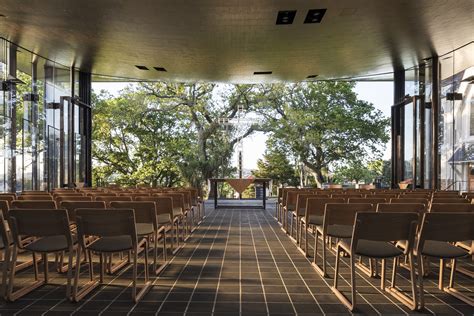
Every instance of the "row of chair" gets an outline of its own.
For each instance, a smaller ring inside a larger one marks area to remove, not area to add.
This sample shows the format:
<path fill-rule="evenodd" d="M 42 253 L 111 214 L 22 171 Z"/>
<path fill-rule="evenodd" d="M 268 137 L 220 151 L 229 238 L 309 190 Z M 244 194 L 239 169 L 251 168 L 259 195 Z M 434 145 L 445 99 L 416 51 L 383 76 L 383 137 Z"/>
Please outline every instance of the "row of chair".
<path fill-rule="evenodd" d="M 105 195 L 97 196 L 96 201 L 86 200 L 0 200 L 2 223 L 1 232 L 4 251 L 3 279 L 1 293 L 8 300 L 13 301 L 48 282 L 48 253 L 56 253 L 58 271 L 67 273 L 67 297 L 73 301 L 78 301 L 103 282 L 105 265 L 109 273 L 113 273 L 126 266 L 133 256 L 133 300 L 137 301 L 149 290 L 148 273 L 148 256 L 149 248 L 153 248 L 153 267 L 158 274 L 165 265 L 158 266 L 158 243 L 161 239 L 163 246 L 163 261 L 167 263 L 167 238 L 171 240 L 171 252 L 175 253 L 180 247 L 180 239 L 184 242 L 192 230 L 192 224 L 196 222 L 195 215 L 202 214 L 194 210 L 203 208 L 199 201 L 194 206 L 191 199 L 186 199 L 187 194 L 182 190 L 173 190 L 165 193 L 135 196 Z M 33 284 L 14 291 L 15 276 L 18 271 L 30 265 L 34 265 L 35 279 Z M 140 252 L 144 252 L 145 262 L 145 286 L 137 293 L 137 257 Z M 79 273 L 83 261 L 88 262 L 90 279 L 82 289 L 79 288 Z M 33 258 L 32 262 L 18 264 L 18 251 L 31 251 Z M 100 278 L 98 282 L 93 277 L 93 254 L 99 254 Z M 44 280 L 39 280 L 36 253 L 40 253 L 44 264 Z M 115 265 L 111 264 L 113 253 L 128 253 L 128 258 Z M 73 258 L 75 253 L 76 260 L 74 281 L 72 285 Z M 64 267 L 62 263 L 66 252 L 68 256 L 68 264 Z M 58 195 L 54 194 L 36 193 L 36 195 Z M 171 230 L 172 236 L 166 236 Z M 177 246 L 174 250 L 174 239 Z"/>
<path fill-rule="evenodd" d="M 297 221 L 295 241 L 301 248 L 304 244 L 304 252 L 308 256 L 308 234 L 313 233 L 315 238 L 313 261 L 313 266 L 322 276 L 327 277 L 327 260 L 326 253 L 330 248 L 327 241 L 336 240 L 336 265 L 333 290 L 337 297 L 352 311 L 356 303 L 355 270 L 355 257 L 360 256 L 382 260 L 381 288 L 389 292 L 411 309 L 419 309 L 424 307 L 423 290 L 423 278 L 428 257 L 440 258 L 440 289 L 444 289 L 458 298 L 472 305 L 473 300 L 454 289 L 454 274 L 456 270 L 456 259 L 473 254 L 474 224 L 474 205 L 469 203 L 438 203 L 428 204 L 427 199 L 423 199 L 424 203 L 414 203 L 408 198 L 385 199 L 375 198 L 332 198 L 310 194 L 304 191 L 300 191 L 294 205 L 288 203 L 289 198 L 281 199 L 277 208 L 277 217 L 283 229 L 293 236 L 293 221 Z M 338 287 L 339 262 L 342 251 L 351 257 L 351 300 L 342 294 Z M 396 283 L 397 267 L 401 256 L 407 257 L 411 278 L 412 293 L 409 297 L 397 290 Z M 394 265 L 391 286 L 385 287 L 385 271 L 386 261 L 390 258 L 394 258 Z M 451 273 L 449 286 L 445 288 L 442 279 L 446 259 L 451 260 Z M 371 259 L 371 270 L 360 264 L 356 265 L 370 276 L 374 276 L 374 265 Z M 321 240 L 322 246 L 322 267 L 318 262 L 318 244 Z M 416 257 L 419 277 L 418 283 L 415 278 L 416 271 L 414 263 Z M 291 217 L 291 227 L 287 227 L 288 217 Z M 458 231 L 453 230 L 458 225 Z M 284 199 L 287 204 L 282 204 Z M 439 231 L 434 235 L 433 231 Z"/>

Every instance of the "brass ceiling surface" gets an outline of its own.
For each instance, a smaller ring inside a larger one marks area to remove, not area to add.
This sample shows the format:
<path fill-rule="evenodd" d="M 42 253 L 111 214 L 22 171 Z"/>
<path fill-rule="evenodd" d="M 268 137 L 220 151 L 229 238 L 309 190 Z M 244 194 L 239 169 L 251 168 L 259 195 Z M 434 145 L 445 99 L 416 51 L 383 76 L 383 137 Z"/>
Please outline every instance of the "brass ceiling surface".
<path fill-rule="evenodd" d="M 316 1 L 302 0 L 119 0 L 0 0 L 0 36 L 59 63 L 102 75 L 151 80 L 246 82 L 300 81 L 311 75 L 318 75 L 317 79 L 345 78 L 392 72 L 395 67 L 409 68 L 433 54 L 444 54 L 474 40 L 474 0 L 356 0 L 337 0 Z M 327 8 L 321 24 L 303 24 L 308 9 Z M 293 25 L 275 25 L 277 14 L 281 10 L 297 10 Z M 150 71 L 137 70 L 134 65 L 146 65 Z M 257 71 L 271 71 L 272 75 L 253 75 Z M 167 72 L 157 72 L 153 66 L 166 68 Z"/>

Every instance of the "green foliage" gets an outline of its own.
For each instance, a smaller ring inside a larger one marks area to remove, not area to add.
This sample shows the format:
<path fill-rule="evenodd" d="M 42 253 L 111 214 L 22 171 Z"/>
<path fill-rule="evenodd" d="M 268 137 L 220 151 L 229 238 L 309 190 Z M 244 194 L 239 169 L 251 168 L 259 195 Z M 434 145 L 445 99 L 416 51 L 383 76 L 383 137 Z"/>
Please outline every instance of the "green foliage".
<path fill-rule="evenodd" d="M 375 109 L 373 105 L 358 99 L 353 89 L 355 84 L 344 82 L 316 82 L 314 83 L 302 83 L 287 85 L 274 85 L 261 91 L 266 97 L 266 101 L 261 102 L 258 111 L 265 119 L 265 129 L 294 155 L 313 173 L 316 183 L 320 185 L 325 181 L 330 170 L 335 169 L 340 165 L 377 158 L 380 154 L 382 147 L 388 140 L 388 132 L 389 120 L 382 115 L 381 111 Z"/>
<path fill-rule="evenodd" d="M 263 157 L 264 158 L 257 161 L 257 169 L 252 172 L 255 177 L 262 178 L 269 178 L 273 180 L 274 188 L 271 189 L 276 192 L 276 188 L 280 185 L 289 186 L 294 186 L 298 185 L 299 181 L 296 171 L 296 167 L 295 164 L 290 162 L 289 157 L 286 150 L 277 144 L 274 138 L 269 138 L 266 143 L 267 147 Z"/>

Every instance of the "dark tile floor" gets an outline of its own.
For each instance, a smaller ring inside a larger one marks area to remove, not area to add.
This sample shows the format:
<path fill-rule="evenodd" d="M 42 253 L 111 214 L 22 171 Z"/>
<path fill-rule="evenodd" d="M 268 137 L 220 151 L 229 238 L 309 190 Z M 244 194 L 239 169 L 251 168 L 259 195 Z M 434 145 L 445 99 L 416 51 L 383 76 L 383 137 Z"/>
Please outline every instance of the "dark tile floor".
<path fill-rule="evenodd" d="M 347 310 L 331 292 L 332 278 L 322 279 L 292 241 L 280 228 L 273 216 L 275 204 L 269 203 L 267 211 L 257 210 L 221 209 L 214 212 L 210 202 L 207 206 L 207 217 L 178 254 L 160 276 L 153 279 L 154 286 L 138 305 L 131 302 L 130 278 L 131 268 L 123 269 L 117 275 L 107 277 L 105 286 L 92 293 L 79 303 L 71 303 L 65 299 L 64 276 L 51 272 L 51 285 L 44 286 L 17 302 L 0 304 L 0 315 L 14 314 L 23 315 L 61 315 L 65 314 L 86 315 L 207 315 L 283 315 L 348 314 Z M 412 314 L 409 310 L 379 289 L 379 280 L 367 278 L 364 274 L 357 273 L 359 306 L 356 313 L 365 314 Z M 474 308 L 438 290 L 436 285 L 437 275 L 433 268 L 433 274 L 425 283 L 426 310 L 414 314 L 473 315 Z M 460 288 L 473 294 L 474 280 L 458 276 Z M 348 269 L 346 263 L 342 268 L 342 288 L 347 290 Z M 332 266 L 335 256 L 329 256 L 329 275 L 333 273 Z M 21 278 L 31 277 L 31 269 L 20 273 Z M 406 279 L 400 283 L 403 288 L 408 289 Z M 84 280 L 88 271 L 84 269 Z M 409 276 L 402 271 L 403 277 Z"/>

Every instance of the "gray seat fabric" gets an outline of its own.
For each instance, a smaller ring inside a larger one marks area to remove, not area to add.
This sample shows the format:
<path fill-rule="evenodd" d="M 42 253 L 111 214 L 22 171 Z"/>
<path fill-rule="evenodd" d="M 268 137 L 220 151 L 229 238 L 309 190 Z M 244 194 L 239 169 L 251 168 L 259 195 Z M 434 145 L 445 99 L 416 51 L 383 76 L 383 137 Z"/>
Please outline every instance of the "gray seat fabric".
<path fill-rule="evenodd" d="M 343 225 L 335 224 L 333 225 L 329 225 L 327 228 L 327 235 L 329 236 L 341 238 L 351 238 L 352 236 L 353 226 L 351 225 Z"/>
<path fill-rule="evenodd" d="M 104 252 L 118 252 L 132 249 L 132 241 L 130 236 L 115 236 L 113 237 L 102 237 L 96 240 L 91 244 L 87 248 L 93 251 Z"/>
<path fill-rule="evenodd" d="M 136 231 L 138 236 L 144 236 L 152 234 L 154 232 L 153 225 L 152 223 L 136 223 Z"/>
<path fill-rule="evenodd" d="M 56 236 L 52 236 L 40 238 L 26 245 L 24 248 L 31 251 L 36 252 L 54 252 L 58 251 L 67 250 L 68 248 L 66 237 L 61 235 Z"/>
<path fill-rule="evenodd" d="M 170 220 L 170 215 L 168 214 L 161 214 L 157 215 L 157 220 L 159 224 L 165 224 L 170 223 L 171 219 Z"/>
<path fill-rule="evenodd" d="M 308 224 L 316 225 L 319 226 L 323 224 L 323 222 L 324 216 L 314 215 L 310 215 L 309 218 L 309 222 Z"/>
<path fill-rule="evenodd" d="M 388 242 L 382 241 L 378 241 L 366 240 L 361 239 L 358 242 L 355 252 L 358 255 L 373 258 L 392 258 L 403 254 L 403 251 L 392 244 Z M 350 245 L 350 239 L 349 242 Z"/>
<path fill-rule="evenodd" d="M 426 240 L 423 247 L 422 254 L 430 257 L 441 258 L 457 258 L 467 256 L 468 252 L 447 242 L 438 241 Z"/>
<path fill-rule="evenodd" d="M 177 207 L 173 207 L 173 215 L 174 217 L 179 216 L 181 216 L 183 213 L 181 209 L 182 208 Z"/>
<path fill-rule="evenodd" d="M 287 206 L 287 210 L 288 212 L 292 212 L 295 208 L 296 205 L 294 204 L 288 204 Z"/>

